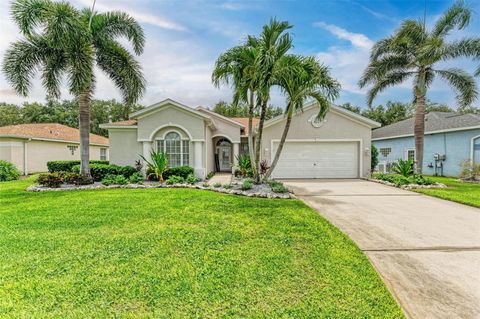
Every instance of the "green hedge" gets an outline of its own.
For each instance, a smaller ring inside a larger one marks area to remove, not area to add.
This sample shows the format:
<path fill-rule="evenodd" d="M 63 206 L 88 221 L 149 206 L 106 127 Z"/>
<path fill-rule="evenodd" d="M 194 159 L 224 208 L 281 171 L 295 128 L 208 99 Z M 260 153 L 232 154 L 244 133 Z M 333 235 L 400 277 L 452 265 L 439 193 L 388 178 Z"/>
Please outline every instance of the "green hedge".
<path fill-rule="evenodd" d="M 0 182 L 5 181 L 11 181 L 16 180 L 18 179 L 20 175 L 20 171 L 17 169 L 15 165 L 9 162 L 2 160 L 0 160 Z"/>
<path fill-rule="evenodd" d="M 77 165 L 81 165 L 79 160 L 62 160 L 60 161 L 51 161 L 47 162 L 47 167 L 49 172 L 71 172 L 73 167 Z M 95 164 L 103 164 L 108 165 L 109 161 L 94 160 L 90 160 L 90 165 Z"/>
<path fill-rule="evenodd" d="M 122 166 L 102 164 L 91 164 L 90 169 L 91 175 L 94 181 L 102 181 L 106 175 L 121 175 L 128 179 L 132 175 L 138 171 L 130 166 Z M 80 172 L 80 165 L 76 165 L 72 167 L 72 171 L 78 173 Z"/>
<path fill-rule="evenodd" d="M 190 174 L 194 174 L 194 170 L 192 167 L 188 166 L 180 166 L 178 167 L 170 168 L 165 171 L 163 175 L 163 177 L 165 180 L 172 176 L 178 176 L 184 178 L 182 179 L 186 179 Z"/>

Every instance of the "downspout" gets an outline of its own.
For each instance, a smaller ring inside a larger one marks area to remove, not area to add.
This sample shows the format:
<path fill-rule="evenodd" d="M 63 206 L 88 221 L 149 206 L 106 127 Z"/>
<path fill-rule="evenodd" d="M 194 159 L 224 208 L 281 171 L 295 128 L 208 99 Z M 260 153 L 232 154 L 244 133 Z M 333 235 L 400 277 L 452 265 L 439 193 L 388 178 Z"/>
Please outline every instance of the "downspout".
<path fill-rule="evenodd" d="M 23 175 L 27 176 L 28 174 L 28 142 L 29 142 L 32 140 L 30 139 L 24 141 L 24 149 L 23 168 Z"/>

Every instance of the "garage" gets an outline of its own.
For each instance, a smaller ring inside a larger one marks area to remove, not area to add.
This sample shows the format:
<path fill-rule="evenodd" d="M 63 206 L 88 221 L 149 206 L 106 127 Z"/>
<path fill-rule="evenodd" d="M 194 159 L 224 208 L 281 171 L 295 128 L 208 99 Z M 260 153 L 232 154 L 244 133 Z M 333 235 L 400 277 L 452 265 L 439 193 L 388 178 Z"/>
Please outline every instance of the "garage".
<path fill-rule="evenodd" d="M 361 167 L 359 154 L 360 142 L 356 141 L 291 141 L 287 140 L 284 146 L 277 165 L 273 173 L 273 178 L 359 178 L 359 167 Z M 275 154 L 278 144 L 275 140 L 272 144 L 272 154 Z"/>

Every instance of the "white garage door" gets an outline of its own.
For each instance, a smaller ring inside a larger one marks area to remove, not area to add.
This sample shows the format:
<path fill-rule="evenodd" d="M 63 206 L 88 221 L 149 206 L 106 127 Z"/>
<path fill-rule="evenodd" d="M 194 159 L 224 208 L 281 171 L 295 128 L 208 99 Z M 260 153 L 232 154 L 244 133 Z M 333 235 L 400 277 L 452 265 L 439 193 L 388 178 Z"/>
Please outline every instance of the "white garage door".
<path fill-rule="evenodd" d="M 359 178 L 359 142 L 340 142 L 336 141 L 328 142 L 302 142 L 286 141 L 281 154 L 277 165 L 273 173 L 273 177 L 278 178 Z M 274 155 L 279 144 L 274 142 L 272 153 Z"/>

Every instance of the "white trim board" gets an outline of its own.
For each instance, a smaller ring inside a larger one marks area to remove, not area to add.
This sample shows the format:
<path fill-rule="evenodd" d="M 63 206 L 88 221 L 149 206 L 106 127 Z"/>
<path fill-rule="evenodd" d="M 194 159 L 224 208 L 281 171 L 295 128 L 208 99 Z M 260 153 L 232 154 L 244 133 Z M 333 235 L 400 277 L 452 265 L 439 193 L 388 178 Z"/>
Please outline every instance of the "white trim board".
<path fill-rule="evenodd" d="M 470 159 L 473 164 L 474 158 L 474 149 L 475 141 L 476 139 L 480 139 L 480 135 L 472 137 L 471 141 L 470 158 Z"/>
<path fill-rule="evenodd" d="M 425 131 L 424 134 L 427 135 L 442 133 L 452 132 L 459 131 L 464 131 L 469 130 L 480 129 L 480 126 L 471 126 L 469 127 L 465 127 L 449 129 L 440 130 L 432 131 Z M 384 140 L 399 138 L 406 137 L 411 137 L 415 135 L 413 133 L 409 134 L 398 135 L 394 136 L 384 137 L 378 138 L 374 138 L 370 139 L 373 141 Z"/>

